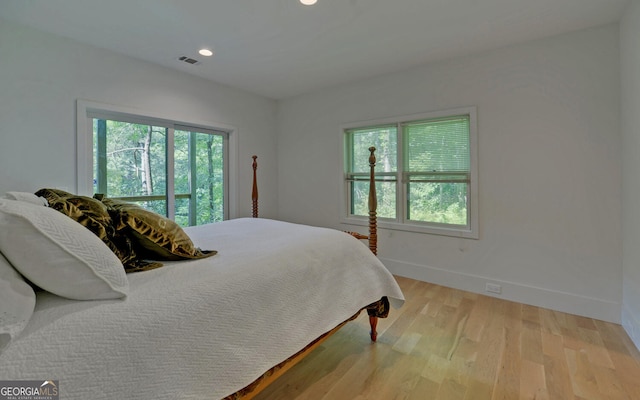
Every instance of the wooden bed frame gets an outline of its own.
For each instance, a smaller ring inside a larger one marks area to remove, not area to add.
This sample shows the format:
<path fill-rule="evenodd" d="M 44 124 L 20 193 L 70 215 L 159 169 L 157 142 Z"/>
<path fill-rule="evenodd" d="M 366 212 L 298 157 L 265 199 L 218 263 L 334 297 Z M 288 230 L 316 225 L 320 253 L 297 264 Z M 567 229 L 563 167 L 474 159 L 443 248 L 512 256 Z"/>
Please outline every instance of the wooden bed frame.
<path fill-rule="evenodd" d="M 294 366 L 342 327 L 346 323 L 356 318 L 365 307 L 349 319 L 323 335 L 310 344 L 293 356 L 281 363 L 271 369 L 255 382 L 239 392 L 226 398 L 227 399 L 241 399 L 246 400 L 251 399 L 259 393 Z M 368 235 L 364 235 L 356 232 L 348 231 L 345 232 L 358 239 L 368 240 L 368 245 L 373 254 L 377 256 L 377 200 L 375 184 L 375 166 L 376 162 L 375 151 L 375 147 L 370 147 L 369 163 L 370 167 L 368 206 L 369 230 Z M 258 197 L 257 172 L 257 156 L 253 155 L 252 213 L 252 217 L 258 218 Z M 369 315 L 369 320 L 371 329 L 370 334 L 372 342 L 377 341 L 377 327 L 378 317 Z"/>

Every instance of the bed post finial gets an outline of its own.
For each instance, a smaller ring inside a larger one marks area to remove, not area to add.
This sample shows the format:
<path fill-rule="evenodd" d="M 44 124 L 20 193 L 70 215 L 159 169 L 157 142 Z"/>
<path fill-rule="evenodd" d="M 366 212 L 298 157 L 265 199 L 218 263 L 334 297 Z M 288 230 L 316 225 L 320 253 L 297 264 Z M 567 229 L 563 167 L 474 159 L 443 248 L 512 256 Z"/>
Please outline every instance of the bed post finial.
<path fill-rule="evenodd" d="M 258 215 L 258 191 L 256 171 L 257 171 L 257 154 L 252 156 L 253 161 L 252 165 L 253 169 L 253 175 L 252 198 L 252 217 L 257 219 Z"/>
<path fill-rule="evenodd" d="M 375 171 L 376 159 L 375 154 L 376 148 L 372 146 L 369 148 L 370 154 L 369 158 L 370 172 L 370 182 L 368 202 L 369 214 L 369 247 L 373 254 L 377 255 L 377 200 L 375 184 Z"/>

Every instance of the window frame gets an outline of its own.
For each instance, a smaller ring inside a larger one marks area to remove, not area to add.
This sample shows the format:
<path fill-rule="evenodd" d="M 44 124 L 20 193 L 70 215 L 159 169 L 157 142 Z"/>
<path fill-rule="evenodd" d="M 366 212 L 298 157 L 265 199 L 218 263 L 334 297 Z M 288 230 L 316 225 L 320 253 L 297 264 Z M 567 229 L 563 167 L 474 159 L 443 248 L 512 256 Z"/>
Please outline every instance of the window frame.
<path fill-rule="evenodd" d="M 346 123 L 341 125 L 342 167 L 341 203 L 342 213 L 341 223 L 351 225 L 368 225 L 368 217 L 351 214 L 351 200 L 350 180 L 353 175 L 363 175 L 356 173 L 350 173 L 348 169 L 350 162 L 350 147 L 352 143 L 348 131 L 354 129 L 390 125 L 397 125 L 397 164 L 395 173 L 379 173 L 376 169 L 376 181 L 382 181 L 385 177 L 394 176 L 389 180 L 396 183 L 396 218 L 385 218 L 378 216 L 378 228 L 474 239 L 479 239 L 478 190 L 478 146 L 477 115 L 476 106 L 470 106 L 444 110 L 378 119 Z M 468 225 L 464 226 L 407 220 L 407 206 L 408 191 L 406 176 L 411 173 L 405 170 L 404 154 L 405 146 L 403 135 L 402 125 L 423 120 L 428 120 L 453 117 L 467 114 L 469 118 L 469 142 L 470 156 L 467 211 L 468 215 Z"/>
<path fill-rule="evenodd" d="M 93 118 L 117 120 L 125 122 L 165 127 L 171 130 L 177 130 L 192 129 L 202 133 L 215 132 L 224 132 L 226 136 L 226 142 L 227 150 L 224 158 L 225 180 L 224 219 L 236 218 L 237 214 L 237 186 L 234 182 L 237 182 L 237 151 L 238 147 L 236 129 L 231 126 L 216 123 L 204 122 L 196 122 L 181 118 L 141 111 L 137 109 L 83 100 L 78 99 L 76 105 L 76 136 L 77 160 L 76 189 L 77 193 L 91 196 L 93 192 Z M 167 185 L 173 186 L 173 152 L 167 152 Z M 167 196 L 167 209 L 170 219 L 175 215 L 175 196 Z M 167 149 L 173 148 L 173 136 L 168 134 Z"/>

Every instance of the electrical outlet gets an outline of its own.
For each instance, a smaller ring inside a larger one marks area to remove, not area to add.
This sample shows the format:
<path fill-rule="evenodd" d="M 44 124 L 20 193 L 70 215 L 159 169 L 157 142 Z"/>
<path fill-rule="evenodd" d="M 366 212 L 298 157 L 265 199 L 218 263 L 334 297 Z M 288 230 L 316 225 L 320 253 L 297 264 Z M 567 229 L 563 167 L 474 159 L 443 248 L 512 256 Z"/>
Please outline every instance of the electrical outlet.
<path fill-rule="evenodd" d="M 486 288 L 484 289 L 488 292 L 496 294 L 501 294 L 501 289 L 502 291 L 501 285 L 490 283 L 486 283 Z"/>

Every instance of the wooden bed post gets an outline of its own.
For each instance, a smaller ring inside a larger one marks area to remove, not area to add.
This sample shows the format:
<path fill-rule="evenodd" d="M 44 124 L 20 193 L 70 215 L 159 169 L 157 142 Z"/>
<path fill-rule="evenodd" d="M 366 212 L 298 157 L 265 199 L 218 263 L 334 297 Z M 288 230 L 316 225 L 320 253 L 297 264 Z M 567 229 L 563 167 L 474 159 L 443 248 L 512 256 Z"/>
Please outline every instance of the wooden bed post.
<path fill-rule="evenodd" d="M 253 155 L 253 165 L 252 163 L 253 171 L 253 175 L 252 198 L 252 218 L 258 218 L 258 191 L 256 171 L 257 171 L 257 155 Z"/>
<path fill-rule="evenodd" d="M 369 235 L 363 235 L 357 232 L 349 231 L 345 232 L 358 239 L 368 239 L 368 247 L 373 254 L 377 256 L 377 202 L 375 172 L 376 159 L 375 154 L 376 148 L 372 146 L 368 148 L 370 152 L 369 159 L 370 170 L 369 181 L 368 205 L 369 225 Z M 371 329 L 370 334 L 371 339 L 374 343 L 377 339 L 377 333 L 376 329 L 379 317 L 369 314 L 369 321 Z"/>
<path fill-rule="evenodd" d="M 375 154 L 376 148 L 372 146 L 368 148 L 370 152 L 369 159 L 370 170 L 369 183 L 368 205 L 369 225 L 369 232 L 368 236 L 362 235 L 355 232 L 346 232 L 359 239 L 368 239 L 368 246 L 371 252 L 377 256 L 377 199 L 375 181 L 375 171 L 376 159 Z M 252 218 L 258 218 L 258 191 L 256 171 L 257 171 L 257 155 L 253 155 L 253 165 L 252 208 Z M 369 321 L 371 329 L 370 334 L 371 339 L 374 343 L 377 339 L 377 330 L 378 316 L 369 315 Z"/>
<path fill-rule="evenodd" d="M 375 171 L 376 159 L 375 154 L 376 148 L 372 146 L 369 149 L 370 153 L 369 158 L 370 171 L 369 182 L 368 205 L 369 224 L 368 231 L 368 235 L 364 235 L 353 231 L 345 231 L 349 234 L 358 239 L 362 240 L 367 239 L 368 241 L 368 246 L 374 255 L 377 255 L 377 199 L 375 181 Z"/>
<path fill-rule="evenodd" d="M 376 342 L 377 340 L 377 332 L 376 330 L 378 321 L 378 317 L 374 316 L 369 316 L 369 321 L 371 330 L 370 333 L 370 337 L 372 342 Z"/>
<path fill-rule="evenodd" d="M 377 256 L 377 199 L 375 183 L 375 169 L 376 161 L 375 152 L 376 148 L 372 146 L 369 148 L 370 154 L 369 159 L 370 171 L 368 204 L 369 214 L 369 236 L 368 234 L 369 248 L 373 254 Z M 378 317 L 376 316 L 369 315 L 370 331 L 370 337 L 373 343 L 377 341 L 377 329 Z"/>
<path fill-rule="evenodd" d="M 369 247 L 373 254 L 377 256 L 377 199 L 375 183 L 375 172 L 376 158 L 374 153 L 376 148 L 372 146 L 369 148 L 370 154 L 369 158 L 370 172 L 368 205 L 369 213 L 369 236 L 368 234 Z"/>

